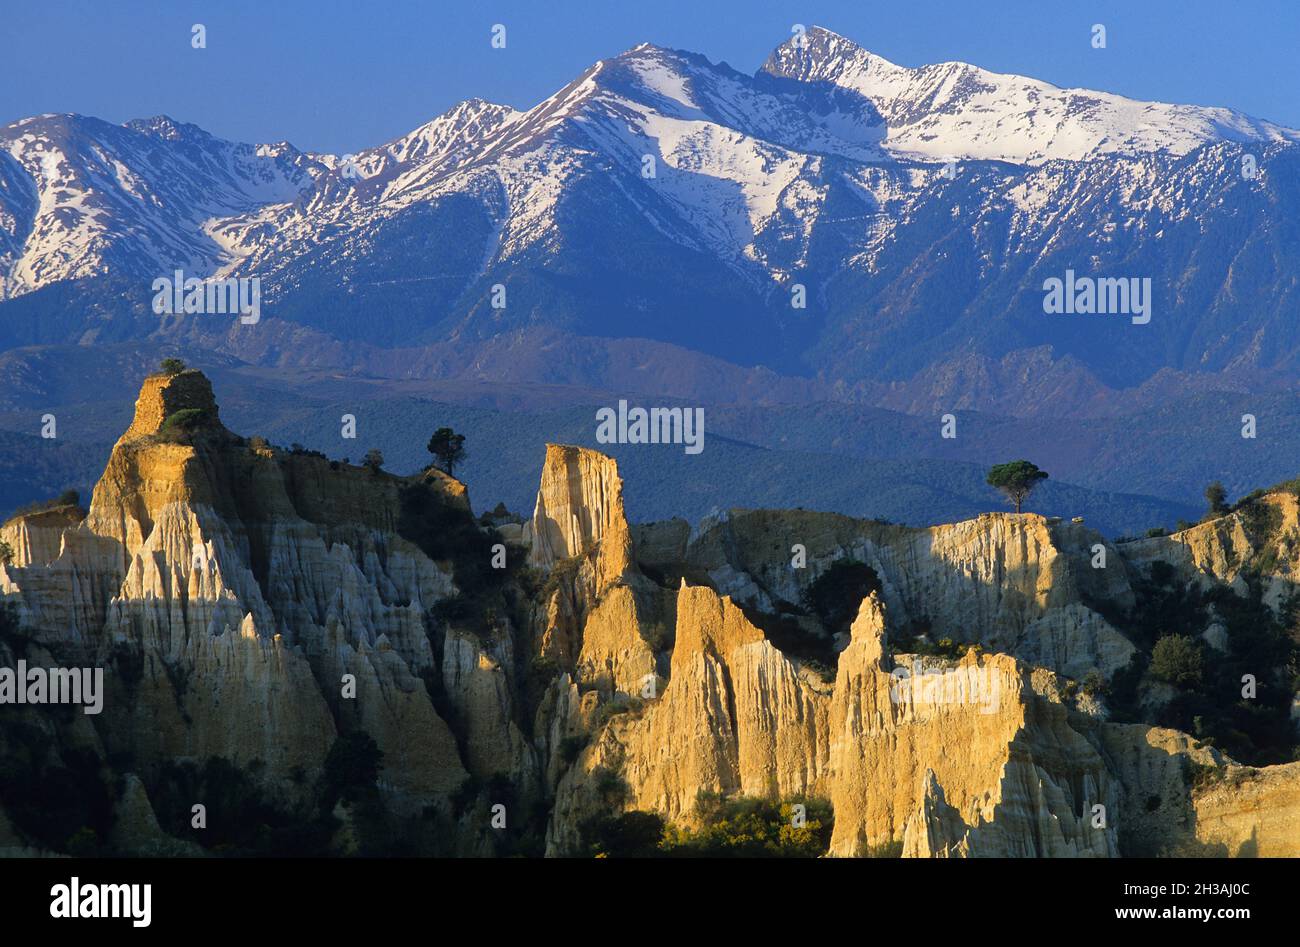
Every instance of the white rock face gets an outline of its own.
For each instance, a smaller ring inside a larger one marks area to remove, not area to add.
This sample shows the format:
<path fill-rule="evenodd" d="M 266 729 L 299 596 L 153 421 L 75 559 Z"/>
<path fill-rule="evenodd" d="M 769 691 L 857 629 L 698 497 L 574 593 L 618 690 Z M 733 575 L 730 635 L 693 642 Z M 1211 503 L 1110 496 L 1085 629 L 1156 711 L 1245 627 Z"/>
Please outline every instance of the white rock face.
<path fill-rule="evenodd" d="M 532 747 L 515 723 L 514 704 L 508 671 L 514 662 L 509 637 L 502 636 L 490 652 L 475 636 L 450 629 L 446 634 L 442 668 L 444 686 L 464 725 L 465 764 L 468 771 L 479 778 L 486 779 L 497 773 L 521 773 L 529 781 L 535 778 L 536 766 Z"/>
<path fill-rule="evenodd" d="M 891 526 L 836 515 L 793 511 L 734 511 L 732 516 L 696 538 L 686 552 L 686 561 L 704 570 L 726 592 L 747 603 L 771 611 L 774 597 L 798 605 L 809 587 L 837 561 L 851 559 L 870 565 L 881 581 L 881 597 L 898 629 L 915 622 L 928 626 L 930 639 L 978 643 L 1079 678 L 1094 667 L 1107 677 L 1127 664 L 1135 648 L 1121 633 L 1081 601 L 1085 594 L 1121 607 L 1134 597 L 1120 556 L 1110 546 L 1107 568 L 1091 568 L 1091 545 L 1104 542 L 1099 535 L 1075 526 L 1050 526 L 1037 515 L 989 514 L 959 523 L 919 529 Z M 807 568 L 791 568 L 790 541 L 806 546 Z"/>

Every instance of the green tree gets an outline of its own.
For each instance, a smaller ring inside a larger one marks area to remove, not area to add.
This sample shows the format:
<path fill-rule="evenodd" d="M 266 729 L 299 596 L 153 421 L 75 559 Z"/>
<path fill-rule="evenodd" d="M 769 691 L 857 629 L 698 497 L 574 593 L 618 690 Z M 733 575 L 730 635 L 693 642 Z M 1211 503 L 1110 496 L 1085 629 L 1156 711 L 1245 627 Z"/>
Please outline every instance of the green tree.
<path fill-rule="evenodd" d="M 379 449 L 372 448 L 366 452 L 363 461 L 363 465 L 369 468 L 371 472 L 377 474 L 383 466 L 384 462 L 384 457 L 382 453 Z"/>
<path fill-rule="evenodd" d="M 1214 481 L 1206 487 L 1204 494 L 1208 507 L 1208 517 L 1214 517 L 1221 516 L 1229 512 L 1226 490 L 1220 481 Z"/>
<path fill-rule="evenodd" d="M 986 482 L 1000 491 L 1015 505 L 1016 512 L 1020 514 L 1023 501 L 1028 497 L 1041 481 L 1048 478 L 1049 474 L 1027 460 L 1017 460 L 1013 462 L 997 465 L 991 468 L 987 476 Z"/>
<path fill-rule="evenodd" d="M 372 737 L 364 731 L 355 731 L 337 736 L 324 762 L 322 777 L 324 796 L 330 804 L 340 797 L 351 800 L 375 788 L 380 770 L 383 754 Z"/>
<path fill-rule="evenodd" d="M 1157 640 L 1152 652 L 1151 671 L 1156 677 L 1180 687 L 1196 686 L 1201 682 L 1203 674 L 1203 655 L 1199 645 L 1192 637 L 1181 635 L 1169 635 Z"/>
<path fill-rule="evenodd" d="M 657 813 L 633 810 L 618 815 L 594 819 L 581 826 L 583 837 L 587 842 L 590 853 L 596 857 L 614 858 L 653 857 L 660 855 L 659 844 L 664 834 L 665 822 Z"/>
<path fill-rule="evenodd" d="M 186 365 L 182 360 L 175 358 L 169 357 L 163 359 L 160 364 L 160 373 L 170 376 L 178 374 L 186 370 Z"/>
<path fill-rule="evenodd" d="M 447 427 L 441 427 L 435 431 L 428 442 L 427 449 L 435 458 L 435 464 L 445 471 L 450 476 L 454 476 L 454 469 L 455 465 L 462 462 L 467 456 L 467 452 L 464 446 L 465 436 L 457 433 Z"/>

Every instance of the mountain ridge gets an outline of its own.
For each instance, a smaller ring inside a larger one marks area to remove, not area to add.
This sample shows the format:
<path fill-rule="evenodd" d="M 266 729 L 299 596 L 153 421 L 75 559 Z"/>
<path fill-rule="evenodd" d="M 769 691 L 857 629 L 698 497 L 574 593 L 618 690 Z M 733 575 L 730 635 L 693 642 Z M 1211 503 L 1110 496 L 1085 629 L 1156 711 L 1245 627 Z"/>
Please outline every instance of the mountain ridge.
<path fill-rule="evenodd" d="M 119 345 L 164 349 L 197 364 L 236 364 L 280 375 L 286 390 L 319 373 L 368 378 L 398 394 L 412 381 L 545 387 L 572 404 L 575 390 L 770 407 L 832 402 L 929 418 L 970 411 L 1029 420 L 1072 419 L 1083 425 L 1186 408 L 1216 432 L 1239 424 L 1241 400 L 1259 399 L 1263 436 L 1296 443 L 1284 404 L 1300 366 L 1300 147 L 1271 125 L 1185 124 L 1188 113 L 1153 112 L 1156 125 L 1204 131 L 1212 140 L 1193 146 L 1183 134 L 1153 135 L 1138 152 L 956 162 L 891 148 L 932 119 L 1005 117 L 1007 142 L 1017 141 L 1022 102 L 960 91 L 954 69 L 899 67 L 821 29 L 809 31 L 804 49 L 787 39 L 753 77 L 695 53 L 642 44 L 593 65 L 545 100 L 526 110 L 470 98 L 408 133 L 351 156 L 308 154 L 290 146 L 230 144 L 164 115 L 119 125 L 60 115 L 23 119 L 0 132 L 0 347 L 23 408 L 42 398 L 33 367 Z M 263 319 L 249 327 L 215 315 L 154 315 L 151 281 L 183 274 L 260 280 Z M 1084 278 L 1151 279 L 1154 313 L 1148 326 L 1113 317 L 1044 313 L 1042 284 L 1070 271 Z M 1269 465 L 1248 467 L 1243 479 L 1269 478 Z M 1081 121 L 1111 122 L 1111 112 L 1086 111 Z M 135 377 L 124 372 L 115 385 L 125 399 Z M 1038 109 L 1044 121 L 1072 90 Z M 945 133 L 934 141 L 961 149 L 962 137 Z M 932 456 L 918 435 L 914 454 Z"/>

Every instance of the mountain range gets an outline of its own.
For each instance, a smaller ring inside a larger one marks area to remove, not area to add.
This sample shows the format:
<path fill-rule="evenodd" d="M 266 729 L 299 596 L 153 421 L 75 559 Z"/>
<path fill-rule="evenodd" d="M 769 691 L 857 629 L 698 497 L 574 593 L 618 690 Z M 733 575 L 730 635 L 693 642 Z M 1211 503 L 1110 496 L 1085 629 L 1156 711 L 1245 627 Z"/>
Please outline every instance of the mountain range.
<path fill-rule="evenodd" d="M 205 368 L 241 367 L 299 391 L 315 373 L 367 380 L 389 397 L 413 381 L 491 387 L 535 408 L 537 399 L 584 406 L 636 395 L 744 408 L 839 403 L 855 409 L 812 450 L 855 439 L 865 411 L 921 419 L 893 449 L 903 456 L 944 458 L 953 452 L 936 435 L 941 414 L 975 412 L 985 429 L 1038 432 L 1011 439 L 1048 454 L 1075 437 L 1122 442 L 1136 470 L 1163 463 L 1145 444 L 1213 430 L 1228 437 L 1255 403 L 1266 448 L 1208 452 L 1161 489 L 1166 500 L 1187 504 L 1228 459 L 1244 488 L 1293 474 L 1276 460 L 1299 446 L 1295 381 L 1300 365 L 1300 132 L 1227 109 L 1150 103 L 947 63 L 910 68 L 893 64 L 827 29 L 815 28 L 780 45 L 753 76 L 695 54 L 643 44 L 595 65 L 530 110 L 470 99 L 399 139 L 350 155 L 307 154 L 288 144 L 234 144 L 164 116 L 117 125 L 78 115 L 41 115 L 0 128 L 0 379 L 28 382 L 11 398 L 12 430 L 33 433 L 26 412 L 102 401 L 73 384 L 60 393 L 32 366 L 56 358 L 80 365 L 87 355 L 134 367 L 113 379 L 106 397 L 125 409 L 139 377 L 138 353 L 173 350 Z M 179 269 L 188 276 L 260 279 L 263 319 L 250 326 L 224 315 L 155 315 L 152 282 Z M 1123 314 L 1045 314 L 1043 282 L 1069 273 L 1090 279 L 1151 280 L 1151 322 L 1137 326 Z M 1056 474 L 1088 487 L 1117 489 L 1087 462 L 1065 459 Z M 994 461 L 1006 438 L 963 447 L 965 461 Z M 292 429 L 291 405 L 274 425 Z"/>

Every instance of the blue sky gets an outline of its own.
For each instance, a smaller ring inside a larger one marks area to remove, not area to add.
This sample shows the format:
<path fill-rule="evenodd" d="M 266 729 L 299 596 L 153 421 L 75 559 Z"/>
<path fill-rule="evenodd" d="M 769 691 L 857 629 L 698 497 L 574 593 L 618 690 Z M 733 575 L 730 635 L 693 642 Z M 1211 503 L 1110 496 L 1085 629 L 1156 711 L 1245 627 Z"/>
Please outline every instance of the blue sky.
<path fill-rule="evenodd" d="M 1126 0 L 1003 0 L 982 5 L 965 0 L 850 0 L 843 2 L 736 0 L 563 0 L 451 3 L 428 0 L 9 0 L 0 9 L 0 124 L 43 112 L 81 112 L 114 121 L 163 113 L 244 142 L 288 140 L 303 149 L 345 152 L 384 142 L 426 121 L 456 102 L 474 96 L 528 108 L 566 83 L 588 65 L 644 41 L 699 52 L 751 73 L 797 22 L 825 26 L 904 66 L 958 59 L 998 71 L 1023 73 L 1061 85 L 1098 88 L 1144 99 L 1227 106 L 1300 128 L 1300 1 Z M 190 26 L 198 22 L 208 27 L 208 49 L 191 49 Z M 488 42 L 494 22 L 507 25 L 507 49 L 494 51 Z M 1091 24 L 1107 25 L 1108 49 L 1090 48 Z"/>

